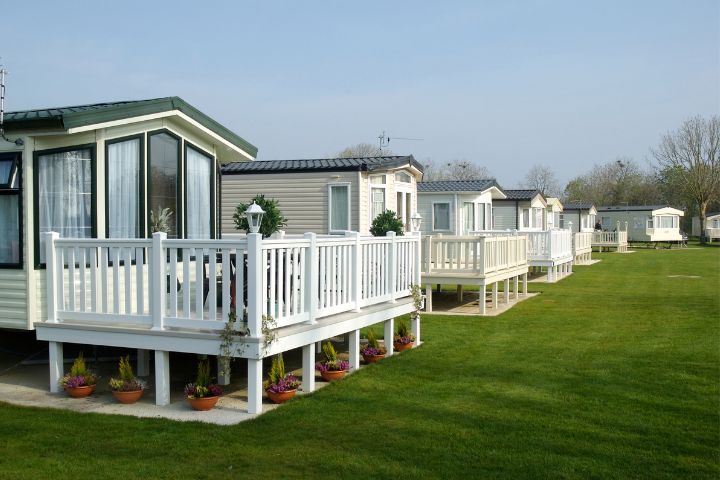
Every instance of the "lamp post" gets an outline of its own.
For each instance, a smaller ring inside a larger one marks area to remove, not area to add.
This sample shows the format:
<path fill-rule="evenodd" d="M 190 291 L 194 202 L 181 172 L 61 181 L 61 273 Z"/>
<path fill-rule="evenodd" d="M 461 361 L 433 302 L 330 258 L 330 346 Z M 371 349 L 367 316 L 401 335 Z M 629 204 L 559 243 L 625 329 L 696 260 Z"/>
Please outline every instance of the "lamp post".
<path fill-rule="evenodd" d="M 417 212 L 417 211 L 411 215 L 411 227 L 413 231 L 414 232 L 419 232 L 422 219 L 421 215 Z"/>
<path fill-rule="evenodd" d="M 258 204 L 254 202 L 245 210 L 245 215 L 248 221 L 249 227 L 251 233 L 258 233 L 261 225 L 262 218 L 265 212 Z"/>

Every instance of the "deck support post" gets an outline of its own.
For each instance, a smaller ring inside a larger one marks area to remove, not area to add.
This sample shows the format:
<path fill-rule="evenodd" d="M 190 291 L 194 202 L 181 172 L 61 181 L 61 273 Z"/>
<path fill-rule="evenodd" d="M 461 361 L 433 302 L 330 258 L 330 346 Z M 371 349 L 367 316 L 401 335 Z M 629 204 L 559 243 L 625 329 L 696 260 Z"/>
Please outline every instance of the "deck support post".
<path fill-rule="evenodd" d="M 529 274 L 525 273 L 523 275 L 523 296 L 527 296 L 528 292 L 528 275 Z"/>
<path fill-rule="evenodd" d="M 426 291 L 425 308 L 426 312 L 432 312 L 432 299 L 433 295 L 432 288 L 432 284 L 428 283 L 426 286 Z"/>
<path fill-rule="evenodd" d="M 360 329 L 355 329 L 357 330 L 350 331 L 348 337 L 350 370 L 353 372 L 359 370 L 360 364 L 360 355 L 359 351 L 360 347 Z"/>
<path fill-rule="evenodd" d="M 150 274 L 151 278 L 150 295 L 150 309 L 153 325 L 151 330 L 164 330 L 164 308 L 166 304 L 165 298 L 166 292 L 166 259 L 163 253 L 162 243 L 166 240 L 167 236 L 164 232 L 155 232 L 152 236 L 152 247 L 150 259 Z"/>
<path fill-rule="evenodd" d="M 155 403 L 159 406 L 164 406 L 170 404 L 170 379 L 169 356 L 169 352 L 156 350 L 155 353 L 155 388 L 156 392 L 155 397 Z"/>
<path fill-rule="evenodd" d="M 231 367 L 231 360 L 227 358 L 223 358 L 222 356 L 217 356 L 217 368 L 218 376 L 217 380 L 219 385 L 230 385 L 231 375 L 230 371 Z"/>
<path fill-rule="evenodd" d="M 462 302 L 463 298 L 463 285 L 457 285 L 456 291 L 457 293 L 457 300 L 458 302 Z"/>
<path fill-rule="evenodd" d="M 50 372 L 49 376 L 50 390 L 51 393 L 58 393 L 60 389 L 59 382 L 62 377 L 64 372 L 63 367 L 63 342 L 49 342 L 49 366 Z"/>
<path fill-rule="evenodd" d="M 510 280 L 511 279 L 507 278 L 504 281 L 504 302 L 509 305 L 510 299 Z"/>
<path fill-rule="evenodd" d="M 419 312 L 415 312 L 417 313 L 411 314 L 411 333 L 415 336 L 415 340 L 414 345 L 416 347 L 421 344 L 420 335 L 421 331 L 421 327 L 420 323 L 421 321 Z"/>
<path fill-rule="evenodd" d="M 260 337 L 262 333 L 261 328 L 263 311 L 262 313 L 263 295 L 262 286 L 264 266 L 261 259 L 262 253 L 262 249 L 261 245 L 262 239 L 261 235 L 257 233 L 251 233 L 247 235 L 248 261 L 248 318 L 247 323 L 250 337 Z"/>
<path fill-rule="evenodd" d="M 479 291 L 479 295 L 478 299 L 480 314 L 484 316 L 487 312 L 486 305 L 486 285 L 483 280 L 480 285 Z"/>
<path fill-rule="evenodd" d="M 498 282 L 494 282 L 492 286 L 492 308 L 497 309 L 498 307 Z"/>
<path fill-rule="evenodd" d="M 384 343 L 386 350 L 386 357 L 392 356 L 394 348 L 393 349 L 394 326 L 394 318 L 390 318 L 384 322 Z"/>
<path fill-rule="evenodd" d="M 517 274 L 514 278 L 514 298 L 517 302 L 518 299 L 519 289 L 519 277 Z"/>
<path fill-rule="evenodd" d="M 263 362 L 262 358 L 258 359 L 249 358 L 248 361 L 248 413 L 253 414 L 258 414 L 262 413 L 262 370 Z"/>
<path fill-rule="evenodd" d="M 315 344 L 311 343 L 302 347 L 302 390 L 309 393 L 315 391 Z"/>
<path fill-rule="evenodd" d="M 142 349 L 137 349 L 136 356 L 137 362 L 137 366 L 136 368 L 137 372 L 137 376 L 143 377 L 144 376 L 148 376 L 150 372 L 149 364 L 150 360 L 148 350 Z"/>

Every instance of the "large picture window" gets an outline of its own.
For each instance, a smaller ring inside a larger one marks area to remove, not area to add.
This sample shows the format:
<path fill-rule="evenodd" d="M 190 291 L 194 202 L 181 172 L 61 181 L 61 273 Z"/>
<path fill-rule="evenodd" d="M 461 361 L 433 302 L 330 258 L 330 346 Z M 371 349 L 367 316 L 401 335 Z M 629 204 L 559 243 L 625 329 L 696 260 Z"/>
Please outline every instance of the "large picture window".
<path fill-rule="evenodd" d="M 168 133 L 161 132 L 150 135 L 148 188 L 149 206 L 151 212 L 156 212 L 160 209 L 168 208 L 172 213 L 168 238 L 178 238 L 180 218 L 178 199 L 180 151 L 180 140 Z"/>
<path fill-rule="evenodd" d="M 108 238 L 135 238 L 144 237 L 143 226 L 143 206 L 141 190 L 142 166 L 142 141 L 140 137 L 130 139 L 108 142 L 106 151 L 107 199 L 107 232 Z"/>
<path fill-rule="evenodd" d="M 94 147 L 81 148 L 76 148 L 59 151 L 36 152 L 35 171 L 36 186 L 35 190 L 36 220 L 36 230 L 38 250 L 36 257 L 40 263 L 45 263 L 45 249 L 44 234 L 53 231 L 58 233 L 61 238 L 90 238 L 94 236 L 94 210 L 95 206 L 94 189 Z"/>
<path fill-rule="evenodd" d="M 186 151 L 186 222 L 185 236 L 189 239 L 207 239 L 212 237 L 213 202 L 212 187 L 214 173 L 213 158 L 188 145 Z"/>
<path fill-rule="evenodd" d="M 0 267 L 22 267 L 21 205 L 20 195 L 21 173 L 20 163 L 21 157 L 19 153 L 0 154 Z"/>
<path fill-rule="evenodd" d="M 433 203 L 433 230 L 442 231 L 450 231 L 450 203 Z"/>
<path fill-rule="evenodd" d="M 350 230 L 350 189 L 349 185 L 329 185 L 329 229 L 331 232 L 336 231 L 343 231 Z"/>

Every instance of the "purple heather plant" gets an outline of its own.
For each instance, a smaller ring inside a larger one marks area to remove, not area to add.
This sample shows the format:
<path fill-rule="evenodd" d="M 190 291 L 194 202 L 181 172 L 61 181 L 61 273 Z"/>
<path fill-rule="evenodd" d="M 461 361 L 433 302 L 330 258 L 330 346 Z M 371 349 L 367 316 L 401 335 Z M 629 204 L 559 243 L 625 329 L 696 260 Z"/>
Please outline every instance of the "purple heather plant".
<path fill-rule="evenodd" d="M 414 342 L 416 338 L 412 335 L 406 336 L 400 336 L 396 335 L 394 338 L 394 342 L 405 345 L 405 344 L 409 344 Z"/>
<path fill-rule="evenodd" d="M 186 398 L 202 398 L 216 396 L 222 396 L 224 392 L 222 388 L 216 384 L 210 384 L 206 387 L 197 385 L 193 383 L 190 383 L 185 386 L 184 391 Z"/>
<path fill-rule="evenodd" d="M 282 378 L 275 383 L 270 383 L 266 385 L 266 390 L 273 393 L 282 393 L 290 390 L 294 390 L 298 388 L 301 382 L 292 374 L 288 374 L 283 378 Z"/>
<path fill-rule="evenodd" d="M 369 356 L 385 355 L 383 354 L 387 353 L 382 349 L 369 346 L 365 346 L 361 351 L 361 354 Z"/>
<path fill-rule="evenodd" d="M 334 362 L 329 362 L 323 361 L 316 363 L 316 369 L 321 372 L 328 371 L 345 371 L 349 370 L 349 362 L 344 360 L 338 360 Z"/>
<path fill-rule="evenodd" d="M 88 383 L 85 376 L 65 376 L 62 381 L 64 387 L 71 388 L 75 388 L 95 384 L 93 383 Z"/>

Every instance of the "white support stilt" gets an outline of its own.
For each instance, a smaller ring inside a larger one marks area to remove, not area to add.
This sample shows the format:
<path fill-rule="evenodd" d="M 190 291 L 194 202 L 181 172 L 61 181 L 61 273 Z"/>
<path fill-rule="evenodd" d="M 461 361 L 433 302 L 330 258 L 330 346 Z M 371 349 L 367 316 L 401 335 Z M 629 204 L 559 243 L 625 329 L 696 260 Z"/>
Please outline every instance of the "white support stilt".
<path fill-rule="evenodd" d="M 518 299 L 519 289 L 519 276 L 515 276 L 514 279 L 514 298 L 517 302 Z"/>
<path fill-rule="evenodd" d="M 457 285 L 457 300 L 458 302 L 462 302 L 463 298 L 463 285 Z"/>
<path fill-rule="evenodd" d="M 230 359 L 225 359 L 221 356 L 217 356 L 218 385 L 230 385 L 230 369 L 231 363 Z"/>
<path fill-rule="evenodd" d="M 348 339 L 349 351 L 349 355 L 350 371 L 357 371 L 360 366 L 360 355 L 359 350 L 360 330 L 354 330 L 349 333 Z"/>
<path fill-rule="evenodd" d="M 481 315 L 485 315 L 487 313 L 486 302 L 486 285 L 483 281 L 480 285 L 479 291 L 479 295 L 478 300 L 480 312 Z"/>
<path fill-rule="evenodd" d="M 498 306 L 498 282 L 494 282 L 492 288 L 492 308 L 497 310 Z"/>
<path fill-rule="evenodd" d="M 137 349 L 136 355 L 137 361 L 137 368 L 136 366 L 137 376 L 142 377 L 150 375 L 150 358 L 149 351 L 144 349 Z"/>
<path fill-rule="evenodd" d="M 393 352 L 394 322 L 394 318 L 390 318 L 384 322 L 384 343 L 386 350 L 386 357 L 392 356 Z"/>
<path fill-rule="evenodd" d="M 50 372 L 49 376 L 50 390 L 51 393 L 58 393 L 60 389 L 59 383 L 64 373 L 63 358 L 63 342 L 49 342 L 49 366 Z"/>
<path fill-rule="evenodd" d="M 568 265 L 568 274 L 572 274 L 573 273 L 572 269 L 574 264 L 570 263 Z"/>
<path fill-rule="evenodd" d="M 156 350 L 155 353 L 155 384 L 156 396 L 155 401 L 156 405 L 161 406 L 168 405 L 170 402 L 170 377 L 169 352 Z"/>
<path fill-rule="evenodd" d="M 411 332 L 415 337 L 415 341 L 414 346 L 418 346 L 421 342 L 420 337 L 421 331 L 421 327 L 420 323 L 421 321 L 419 312 L 417 315 L 411 315 Z"/>
<path fill-rule="evenodd" d="M 527 273 L 524 273 L 523 276 L 523 296 L 527 296 L 528 292 L 528 277 Z"/>
<path fill-rule="evenodd" d="M 504 280 L 504 302 L 509 305 L 510 299 L 510 279 L 508 278 Z"/>
<path fill-rule="evenodd" d="M 262 413 L 262 371 L 263 363 L 262 359 L 248 359 L 248 412 L 251 414 L 258 414 Z"/>
<path fill-rule="evenodd" d="M 302 390 L 305 392 L 313 392 L 315 389 L 315 343 L 311 343 L 311 344 L 303 346 L 302 351 Z"/>
<path fill-rule="evenodd" d="M 432 288 L 432 284 L 427 283 L 426 287 L 426 291 L 425 308 L 426 312 L 432 312 L 432 299 L 433 295 Z"/>

